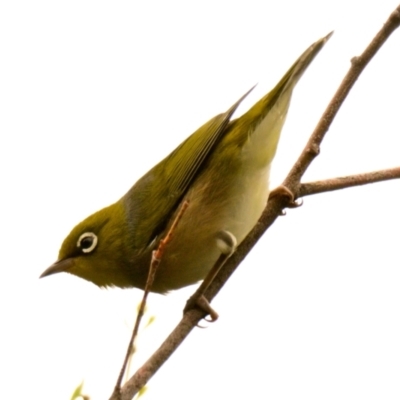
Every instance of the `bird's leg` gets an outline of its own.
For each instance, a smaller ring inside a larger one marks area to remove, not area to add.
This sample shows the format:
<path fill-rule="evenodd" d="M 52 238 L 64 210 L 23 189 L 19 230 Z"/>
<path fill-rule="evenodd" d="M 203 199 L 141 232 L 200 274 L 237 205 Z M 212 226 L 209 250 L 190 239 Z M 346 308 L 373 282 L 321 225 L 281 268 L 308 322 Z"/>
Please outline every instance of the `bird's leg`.
<path fill-rule="evenodd" d="M 217 245 L 221 253 L 215 264 L 213 266 L 202 283 L 196 291 L 188 300 L 184 309 L 184 313 L 189 310 L 196 307 L 199 308 L 209 315 L 211 319 L 210 322 L 215 322 L 218 318 L 218 314 L 211 306 L 208 300 L 205 298 L 204 293 L 213 281 L 218 272 L 235 250 L 237 245 L 236 237 L 228 231 L 220 231 L 216 239 Z"/>
<path fill-rule="evenodd" d="M 294 208 L 298 207 L 302 205 L 302 202 L 297 202 L 294 195 L 292 191 L 287 188 L 286 186 L 281 185 L 276 188 L 270 192 L 268 199 L 269 200 L 270 200 L 274 197 L 285 197 L 287 200 L 286 208 Z"/>

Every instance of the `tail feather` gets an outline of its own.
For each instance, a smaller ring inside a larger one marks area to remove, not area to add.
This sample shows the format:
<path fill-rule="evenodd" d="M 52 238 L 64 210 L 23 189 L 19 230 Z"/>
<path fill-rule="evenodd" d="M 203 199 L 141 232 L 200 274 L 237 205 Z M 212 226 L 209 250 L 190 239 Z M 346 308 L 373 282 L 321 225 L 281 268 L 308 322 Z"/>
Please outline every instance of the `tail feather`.
<path fill-rule="evenodd" d="M 231 121 L 230 131 L 234 134 L 226 138 L 240 147 L 244 147 L 249 140 L 255 145 L 264 147 L 263 163 L 272 161 L 275 154 L 280 135 L 288 110 L 292 93 L 294 88 L 308 67 L 333 33 L 332 32 L 314 43 L 302 53 L 273 89 L 257 102 L 254 106 L 238 119 Z M 265 151 L 265 146 L 269 147 L 266 155 Z"/>

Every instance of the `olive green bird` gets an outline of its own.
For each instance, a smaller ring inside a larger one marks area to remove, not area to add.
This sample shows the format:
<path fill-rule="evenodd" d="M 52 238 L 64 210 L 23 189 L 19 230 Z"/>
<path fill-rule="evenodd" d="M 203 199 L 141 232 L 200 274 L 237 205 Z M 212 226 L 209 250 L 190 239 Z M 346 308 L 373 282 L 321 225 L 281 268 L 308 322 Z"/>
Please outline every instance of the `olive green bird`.
<path fill-rule="evenodd" d="M 275 87 L 242 116 L 236 119 L 231 119 L 238 106 L 252 89 L 241 98 L 227 111 L 211 119 L 190 136 L 170 154 L 139 179 L 129 191 L 117 202 L 93 214 L 73 228 L 62 244 L 57 261 L 42 273 L 41 277 L 61 272 L 67 272 L 90 281 L 99 286 L 135 287 L 143 289 L 146 283 L 152 252 L 167 233 L 184 201 L 190 203 L 174 230 L 171 240 L 165 249 L 150 291 L 163 293 L 195 283 L 204 278 L 224 251 L 224 239 L 227 235 L 239 244 L 254 226 L 266 205 L 269 193 L 269 179 L 271 164 L 275 155 L 280 135 L 288 110 L 293 89 L 309 65 L 329 38 L 330 34 L 311 45 L 297 60 Z"/>

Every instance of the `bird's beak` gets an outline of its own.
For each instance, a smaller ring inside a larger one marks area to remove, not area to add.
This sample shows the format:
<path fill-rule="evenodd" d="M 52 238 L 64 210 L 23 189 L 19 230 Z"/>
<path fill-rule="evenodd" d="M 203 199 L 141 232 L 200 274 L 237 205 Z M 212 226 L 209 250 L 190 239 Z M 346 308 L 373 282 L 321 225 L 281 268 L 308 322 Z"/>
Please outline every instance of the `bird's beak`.
<path fill-rule="evenodd" d="M 62 272 L 67 272 L 73 265 L 73 259 L 69 258 L 57 261 L 48 268 L 41 274 L 39 278 L 41 278 L 54 274 Z"/>

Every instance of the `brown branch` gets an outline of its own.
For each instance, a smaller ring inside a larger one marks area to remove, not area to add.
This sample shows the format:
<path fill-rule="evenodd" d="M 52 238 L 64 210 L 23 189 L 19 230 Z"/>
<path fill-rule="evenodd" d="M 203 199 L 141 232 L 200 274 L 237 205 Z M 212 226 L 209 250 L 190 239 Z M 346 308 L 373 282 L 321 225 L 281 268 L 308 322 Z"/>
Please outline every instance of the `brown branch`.
<path fill-rule="evenodd" d="M 317 194 L 325 192 L 338 190 L 363 185 L 400 178 L 400 167 L 376 171 L 367 173 L 335 178 L 301 184 L 299 190 L 299 197 L 302 197 Z"/>
<path fill-rule="evenodd" d="M 400 6 L 398 6 L 361 56 L 353 58 L 351 67 L 320 120 L 302 153 L 285 180 L 283 184 L 294 194 L 296 198 L 300 196 L 301 178 L 311 163 L 318 154 L 320 145 L 329 127 L 347 95 L 364 68 L 391 34 L 400 24 Z M 204 316 L 202 311 L 193 309 L 187 312 L 174 330 L 159 348 L 129 380 L 122 389 L 122 400 L 130 400 L 148 381 L 169 357 Z M 282 212 L 287 205 L 288 199 L 281 196 L 274 196 L 268 203 L 259 221 L 242 243 L 238 247 L 236 251 L 220 270 L 215 279 L 204 294 L 207 299 L 212 300 L 245 257 L 263 234 Z"/>
<path fill-rule="evenodd" d="M 312 162 L 319 153 L 321 143 L 332 122 L 352 87 L 368 63 L 378 51 L 394 30 L 398 28 L 400 24 L 400 4 L 392 13 L 389 18 L 361 55 L 351 59 L 352 64 L 349 70 L 325 111 L 322 115 L 304 150 L 288 175 L 283 184 L 294 193 L 296 193 L 302 177 Z"/>

